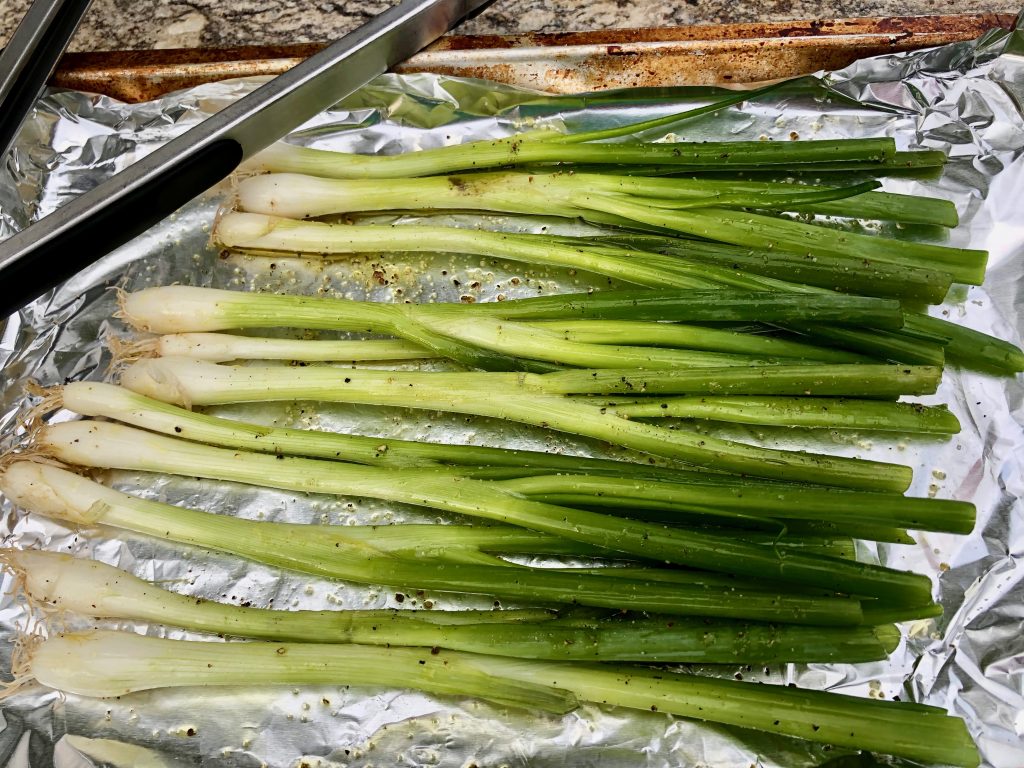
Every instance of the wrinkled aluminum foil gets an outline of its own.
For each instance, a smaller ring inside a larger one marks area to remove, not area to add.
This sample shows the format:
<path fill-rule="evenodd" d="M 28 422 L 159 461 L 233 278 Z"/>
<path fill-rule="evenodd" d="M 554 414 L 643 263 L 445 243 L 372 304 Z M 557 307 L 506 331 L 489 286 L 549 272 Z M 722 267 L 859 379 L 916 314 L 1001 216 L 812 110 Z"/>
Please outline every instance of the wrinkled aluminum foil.
<path fill-rule="evenodd" d="M 352 689 L 339 683 L 314 689 L 166 690 L 101 702 L 32 688 L 0 704 L 0 761 L 9 766 L 510 766 L 818 766 L 842 755 L 821 745 L 653 714 L 584 706 L 564 718 L 505 710 L 469 700 L 439 700 L 412 692 Z M 1024 516 L 1024 389 L 1020 382 L 949 370 L 936 400 L 950 403 L 964 432 L 949 441 L 907 440 L 879 434 L 827 435 L 732 427 L 717 433 L 781 448 L 808 445 L 837 453 L 900 461 L 916 467 L 915 495 L 974 500 L 980 518 L 973 536 L 919 534 L 917 546 L 862 545 L 862 557 L 931 575 L 946 613 L 941 620 L 908 624 L 900 648 L 884 663 L 755 669 L 705 667 L 693 672 L 820 688 L 861 696 L 910 699 L 940 706 L 966 719 L 988 766 L 1014 768 L 1024 765 Z M 679 139 L 894 136 L 902 147 L 938 147 L 952 157 L 941 182 L 886 180 L 885 189 L 937 195 L 956 201 L 963 223 L 948 241 L 992 252 L 987 285 L 960 291 L 939 311 L 966 325 L 1020 342 L 1024 267 L 1024 56 L 1024 32 L 995 32 L 975 42 L 869 59 L 805 82 L 777 96 L 679 126 Z M 132 288 L 177 282 L 232 288 L 318 292 L 384 301 L 490 299 L 587 288 L 599 278 L 474 257 L 380 254 L 325 264 L 297 259 L 222 258 L 208 243 L 210 222 L 232 192 L 226 183 L 8 320 L 0 339 L 0 447 L 17 444 L 29 406 L 23 384 L 103 377 L 109 360 L 102 338 L 125 332 L 115 319 L 112 284 Z M 587 99 L 550 97 L 494 84 L 426 75 L 388 75 L 293 133 L 292 142 L 351 151 L 393 153 L 505 134 L 540 120 L 575 127 L 599 127 L 677 111 L 702 91 L 669 88 L 644 101 L 626 92 Z M 0 174 L 0 239 L 20 229 L 256 87 L 254 80 L 207 85 L 137 106 L 74 92 L 51 93 L 41 100 Z M 427 596 L 399 600 L 392 591 L 318 581 L 202 551 L 104 530 L 72 530 L 38 516 L 18 515 L 4 502 L 0 526 L 6 544 L 69 551 L 103 560 L 186 594 L 286 608 L 417 607 Z M 115 486 L 147 497 L 249 518 L 325 524 L 391 523 L 447 519 L 431 512 L 366 500 L 311 497 L 231 485 L 121 472 L 106 475 Z M 495 421 L 351 406 L 304 405 L 219 410 L 270 423 L 599 454 L 595 444 Z M 6 667 L 26 610 L 15 596 L 0 597 L 0 667 Z M 537 219 L 516 223 L 487 217 L 487 226 L 580 233 L 575 224 Z M 437 608 L 484 606 L 491 602 L 430 595 Z M 122 628 L 175 637 L 190 636 L 179 630 L 120 623 Z M 449 217 L 466 226 L 481 219 Z"/>

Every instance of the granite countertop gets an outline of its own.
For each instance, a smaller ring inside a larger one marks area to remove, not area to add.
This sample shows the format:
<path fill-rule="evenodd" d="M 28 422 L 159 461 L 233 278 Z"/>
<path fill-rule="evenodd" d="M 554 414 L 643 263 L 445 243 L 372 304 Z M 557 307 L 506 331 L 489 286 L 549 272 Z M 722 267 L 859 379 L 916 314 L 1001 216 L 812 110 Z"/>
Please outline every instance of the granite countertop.
<path fill-rule="evenodd" d="M 102 50 L 232 46 L 250 44 L 279 44 L 326 41 L 336 38 L 392 4 L 387 0 L 359 0 L 353 3 L 334 0 L 108 0 L 95 0 L 71 46 L 72 50 Z M 523 32 L 557 32 L 629 27 L 646 27 L 867 16 L 919 15 L 990 12 L 1017 13 L 1021 0 L 852 0 L 840 4 L 831 0 L 758 0 L 743 3 L 732 0 L 502 0 L 498 0 L 476 18 L 462 25 L 458 31 L 465 34 L 509 34 Z M 7 40 L 32 0 L 0 0 L 0 42 Z"/>

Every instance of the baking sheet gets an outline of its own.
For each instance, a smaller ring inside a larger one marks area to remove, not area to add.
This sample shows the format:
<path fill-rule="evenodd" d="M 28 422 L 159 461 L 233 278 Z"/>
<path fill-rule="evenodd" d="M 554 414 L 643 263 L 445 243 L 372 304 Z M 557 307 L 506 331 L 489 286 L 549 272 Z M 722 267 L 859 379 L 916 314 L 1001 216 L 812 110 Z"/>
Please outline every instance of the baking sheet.
<path fill-rule="evenodd" d="M 353 689 L 340 684 L 321 688 L 151 692 L 101 702 L 32 689 L 0 704 L 0 757 L 10 765 L 364 766 L 393 765 L 811 766 L 841 755 L 820 745 L 652 714 L 585 706 L 562 718 L 407 692 Z M 951 441 L 916 441 L 866 434 L 816 437 L 818 447 L 840 454 L 901 461 L 917 468 L 912 494 L 975 500 L 980 522 L 972 537 L 921 533 L 918 546 L 862 546 L 864 556 L 931 575 L 946 612 L 944 619 L 907 625 L 904 640 L 888 662 L 856 665 L 796 665 L 772 669 L 702 668 L 683 671 L 824 688 L 853 695 L 920 700 L 965 716 L 989 766 L 1024 765 L 1024 640 L 1020 631 L 1024 602 L 1020 573 L 1024 439 L 1021 382 L 948 371 L 937 399 L 949 402 L 965 429 Z M 901 147 L 938 147 L 951 152 L 949 170 L 940 182 L 886 181 L 886 190 L 923 192 L 955 200 L 964 222 L 948 241 L 992 251 L 986 287 L 960 290 L 941 311 L 968 325 L 1019 342 L 1024 236 L 1019 201 L 1024 193 L 1024 59 L 1005 49 L 1022 33 L 1001 32 L 971 43 L 865 60 L 778 96 L 678 127 L 679 139 L 894 136 Z M 378 254 L 326 265 L 297 259 L 224 258 L 208 245 L 209 222 L 231 191 L 227 183 L 10 319 L 0 339 L 0 429 L 5 447 L 15 443 L 29 406 L 21 393 L 25 382 L 104 377 L 103 335 L 124 332 L 111 318 L 115 283 L 131 289 L 177 281 L 211 286 L 333 293 L 355 298 L 456 301 L 584 289 L 598 282 L 594 277 L 474 257 Z M 677 111 L 693 92 L 662 89 L 645 103 L 628 93 L 606 95 L 584 110 L 578 97 L 561 100 L 506 86 L 425 74 L 386 75 L 291 136 L 297 143 L 363 152 L 399 152 L 509 133 L 530 120 L 593 127 Z M 73 92 L 53 92 L 41 101 L 0 176 L 0 237 L 16 231 L 256 86 L 252 80 L 207 85 L 137 106 Z M 187 594 L 285 608 L 415 607 L 429 597 L 439 609 L 490 603 L 414 593 L 400 603 L 393 591 L 319 581 L 188 548 L 100 530 L 75 532 L 39 517 L 16 515 L 5 502 L 0 527 L 7 543 L 87 554 Z M 313 497 L 124 472 L 108 476 L 115 486 L 144 496 L 251 518 L 338 524 L 455 520 L 430 512 L 365 500 Z M 359 407 L 281 407 L 222 409 L 277 424 L 362 429 L 375 434 L 503 444 L 599 455 L 599 445 L 488 420 Z M 807 444 L 808 433 L 730 427 L 715 433 L 781 448 Z M 25 610 L 9 595 L 0 600 L 0 639 L 13 639 Z M 532 219 L 524 227 L 533 231 L 580 231 L 564 221 Z M 177 637 L 182 631 L 120 623 L 124 628 Z M 4 642 L 0 667 L 9 661 L 10 645 Z M 511 226 L 505 219 L 488 218 L 489 226 Z"/>
<path fill-rule="evenodd" d="M 799 76 L 822 70 L 836 70 L 864 57 L 972 40 L 991 29 L 1012 27 L 1013 14 L 964 14 L 855 18 L 634 29 L 607 29 L 568 33 L 470 36 L 447 35 L 401 64 L 395 70 L 480 78 L 548 92 L 571 93 L 629 87 L 736 84 Z M 81 52 L 67 54 L 61 61 L 52 81 L 55 86 L 109 95 L 127 101 L 146 101 L 173 91 L 211 81 L 281 73 L 324 47 L 320 42 L 299 44 L 232 48 Z"/>

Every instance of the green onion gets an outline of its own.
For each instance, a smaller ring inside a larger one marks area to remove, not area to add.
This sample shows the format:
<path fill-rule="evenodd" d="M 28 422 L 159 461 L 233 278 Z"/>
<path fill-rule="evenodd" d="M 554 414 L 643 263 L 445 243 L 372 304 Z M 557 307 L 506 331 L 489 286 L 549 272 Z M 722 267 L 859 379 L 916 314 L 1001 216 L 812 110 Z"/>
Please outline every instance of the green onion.
<path fill-rule="evenodd" d="M 527 453 L 462 446 L 420 445 L 412 463 L 403 456 L 404 443 L 321 432 L 244 424 L 198 414 L 145 397 L 111 385 L 80 382 L 63 386 L 63 405 L 81 415 L 105 417 L 158 432 L 208 444 L 273 454 L 315 457 L 391 467 L 440 465 L 420 462 L 427 448 L 434 459 L 482 463 L 494 455 L 500 472 L 487 472 L 482 467 L 458 466 L 446 471 L 462 476 L 498 479 L 500 487 L 538 500 L 575 505 L 629 505 L 630 513 L 638 509 L 682 510 L 719 516 L 719 523 L 751 524 L 760 518 L 773 518 L 791 525 L 794 518 L 818 518 L 833 525 L 831 533 L 843 531 L 869 539 L 877 536 L 864 524 L 913 527 L 922 530 L 970 531 L 974 523 L 974 508 L 966 502 L 906 498 L 893 494 L 877 494 L 742 480 L 731 476 L 698 473 L 620 462 L 541 454 L 518 467 L 514 463 Z M 741 513 L 734 521 L 720 519 L 730 512 Z M 511 551 L 507 544 L 489 551 Z M 352 450 L 352 440 L 365 441 Z"/>
<path fill-rule="evenodd" d="M 945 361 L 945 350 L 943 345 L 927 340 L 912 337 L 899 331 L 893 331 L 832 326 L 793 324 L 790 329 L 802 332 L 812 341 L 837 343 L 848 349 L 856 350 L 882 359 L 896 361 L 910 365 L 933 366 L 942 367 Z M 907 313 L 904 320 L 917 316 Z"/>
<path fill-rule="evenodd" d="M 834 745 L 907 756 L 920 761 L 973 766 L 978 764 L 977 749 L 963 722 L 939 708 L 900 702 L 883 702 L 782 686 L 738 684 L 734 681 L 636 668 L 603 670 L 593 666 L 522 662 L 515 678 L 535 682 L 546 681 L 574 692 L 579 698 L 615 705 L 711 720 L 720 717 L 719 705 L 728 705 L 733 714 L 732 724 L 823 741 Z M 789 710 L 790 705 L 800 709 L 799 715 Z M 602 671 L 601 679 L 589 676 Z"/>
<path fill-rule="evenodd" d="M 0 477 L 0 487 L 11 501 L 36 513 L 82 525 L 101 524 L 169 540 L 216 549 L 274 566 L 356 583 L 496 596 L 509 599 L 632 610 L 788 623 L 843 626 L 860 624 L 859 601 L 844 598 L 771 592 L 760 589 L 746 590 L 701 584 L 681 585 L 646 579 L 632 579 L 534 569 L 505 564 L 501 566 L 397 557 L 375 548 L 371 541 L 346 538 L 344 530 L 244 520 L 190 510 L 128 496 L 56 467 L 21 461 L 8 466 Z M 917 606 L 920 612 L 931 611 L 924 582 L 895 571 L 893 591 L 902 593 L 899 582 L 913 589 L 907 600 L 883 601 L 887 605 Z M 766 561 L 778 558 L 769 548 L 751 543 L 748 548 Z M 844 560 L 818 557 L 824 563 L 858 571 L 857 565 Z M 887 581 L 887 569 L 866 567 L 868 577 Z"/>
<path fill-rule="evenodd" d="M 946 271 L 958 282 L 981 284 L 988 255 L 983 251 L 947 247 L 843 231 L 781 218 L 715 206 L 715 192 L 701 199 L 709 207 L 671 210 L 651 204 L 652 198 L 603 191 L 601 177 L 504 173 L 406 179 L 394 187 L 378 182 L 322 179 L 288 174 L 250 177 L 239 184 L 239 201 L 244 211 L 293 218 L 308 218 L 340 213 L 397 210 L 486 210 L 510 213 L 543 214 L 575 218 L 580 216 L 596 223 L 637 223 L 737 245 L 759 248 L 771 247 L 800 254 L 817 253 L 866 258 L 902 265 Z M 730 196 L 728 204 L 736 207 L 771 208 L 770 195 L 748 191 L 746 199 Z M 780 202 L 779 211 L 792 207 Z"/>
<path fill-rule="evenodd" d="M 538 298 L 477 305 L 404 305 L 221 291 L 183 286 L 145 290 L 122 297 L 122 313 L 134 326 L 149 331 L 174 333 L 248 327 L 301 326 L 312 328 L 387 333 L 399 336 L 421 348 L 478 367 L 502 370 L 515 369 L 542 372 L 566 363 L 590 368 L 631 366 L 645 368 L 747 366 L 771 362 L 744 355 L 709 352 L 593 344 L 569 340 L 548 329 L 510 320 L 583 316 L 637 319 L 657 318 L 732 321 L 759 318 L 769 322 L 808 321 L 851 323 L 868 321 L 879 327 L 902 327 L 902 315 L 898 303 L 883 299 L 826 294 L 691 292 L 613 292 L 596 296 L 570 296 L 554 300 Z M 284 344 L 270 344 L 283 355 Z"/>
<path fill-rule="evenodd" d="M 739 535 L 748 540 L 752 531 L 758 531 L 765 535 L 783 536 L 780 541 L 794 542 L 822 536 L 843 536 L 880 542 L 915 545 L 917 541 L 906 529 L 855 519 L 847 515 L 837 516 L 836 520 L 825 517 L 816 519 L 784 518 L 779 514 L 772 516 L 735 512 L 728 514 L 713 504 L 702 507 L 694 503 L 692 510 L 683 510 L 680 505 L 663 504 L 664 509 L 651 508 L 659 506 L 650 502 L 620 506 L 613 500 L 604 506 L 593 502 L 594 496 L 585 494 L 576 495 L 563 493 L 559 495 L 561 506 L 574 506 L 599 511 L 606 511 L 608 506 L 614 507 L 617 515 L 670 525 L 697 527 L 708 532 L 723 535 Z M 904 497 L 894 494 L 886 494 L 886 504 Z M 708 527 L 709 522 L 718 526 L 717 530 Z M 539 495 L 536 500 L 544 500 L 547 496 Z M 772 544 L 759 539 L 760 544 Z M 823 554 L 834 554 L 824 549 Z M 968 509 L 964 514 L 970 516 Z"/>
<path fill-rule="evenodd" d="M 95 382 L 72 382 L 49 394 L 46 408 L 63 406 L 84 416 L 102 416 L 166 434 L 175 434 L 189 440 L 274 454 L 288 454 L 339 460 L 371 465 L 397 467 L 459 465 L 461 471 L 470 472 L 481 466 L 506 467 L 531 474 L 540 470 L 556 472 L 592 472 L 602 474 L 673 479 L 692 477 L 692 473 L 664 466 L 664 462 L 651 457 L 651 463 L 635 463 L 545 452 L 498 448 L 485 446 L 432 443 L 252 424 L 205 415 L 141 395 L 122 387 Z"/>
<path fill-rule="evenodd" d="M 460 341 L 487 349 L 505 351 L 508 355 L 536 359 L 540 358 L 564 364 L 596 368 L 628 365 L 646 369 L 676 367 L 721 367 L 739 365 L 771 365 L 779 361 L 744 354 L 591 344 L 568 340 L 547 330 L 530 325 L 484 319 L 470 324 L 455 320 L 450 324 L 452 333 Z M 384 342 L 374 340 L 338 342 L 305 340 L 267 339 L 211 333 L 182 333 L 157 337 L 152 345 L 153 352 L 163 356 L 182 356 L 214 362 L 253 359 L 304 362 L 330 361 L 353 362 L 420 359 L 431 357 L 431 353 L 404 341 Z M 448 324 L 436 321 L 434 329 L 444 333 Z M 803 362 L 800 358 L 785 358 L 790 366 Z"/>
<path fill-rule="evenodd" d="M 265 170 L 301 173 L 341 179 L 395 179 L 443 174 L 461 170 L 477 170 L 537 163 L 631 165 L 669 164 L 687 167 L 711 167 L 715 169 L 760 169 L 767 165 L 777 165 L 786 168 L 801 164 L 854 162 L 879 163 L 889 160 L 896 154 L 893 139 L 828 140 L 778 143 L 755 141 L 644 143 L 632 142 L 601 144 L 553 136 L 551 140 L 535 140 L 535 134 L 529 137 L 514 136 L 393 155 L 360 155 L 314 149 L 279 143 L 262 152 L 255 162 Z M 601 139 L 608 135 L 594 134 Z"/>
<path fill-rule="evenodd" d="M 715 663 L 858 662 L 884 659 L 900 639 L 893 627 L 809 627 L 686 619 L 671 617 L 595 620 L 571 626 L 551 624 L 554 614 L 535 610 L 445 612 L 376 610 L 352 611 L 269 610 L 198 599 L 169 592 L 109 565 L 56 553 L 0 549 L 0 560 L 15 576 L 16 582 L 31 602 L 96 618 L 143 621 L 238 637 L 299 642 L 359 643 L 367 645 L 437 647 L 522 658 L 574 660 Z"/>
<path fill-rule="evenodd" d="M 428 226 L 404 226 L 400 227 L 369 225 L 354 226 L 297 220 L 251 213 L 229 212 L 220 218 L 214 230 L 214 239 L 220 246 L 255 254 L 307 254 L 324 256 L 389 251 L 464 253 L 588 271 L 617 278 L 640 285 L 671 285 L 682 288 L 710 288 L 717 284 L 716 280 L 728 276 L 713 267 L 709 269 L 672 259 L 653 259 L 646 263 L 633 259 L 627 250 L 617 255 L 591 250 L 580 243 L 566 244 L 547 236 Z M 669 284 L 664 281 L 665 269 L 670 267 L 673 276 Z"/>
<path fill-rule="evenodd" d="M 951 227 L 957 226 L 958 216 L 955 205 L 947 200 L 872 191 L 878 186 L 877 182 L 868 181 L 840 186 L 748 181 L 735 179 L 685 178 L 655 178 L 578 174 L 588 182 L 589 191 L 633 196 L 645 199 L 645 203 L 671 209 L 703 207 L 709 196 L 714 196 L 716 206 L 737 205 L 859 218 Z M 751 195 L 759 196 L 758 205 L 751 199 Z"/>
<path fill-rule="evenodd" d="M 565 134 L 546 132 L 534 132 L 529 137 L 551 142 L 572 143 L 599 141 L 646 132 L 693 118 L 714 113 L 726 107 L 746 101 L 752 101 L 782 88 L 785 83 L 779 82 L 751 90 L 727 91 L 716 100 L 708 104 L 686 110 L 682 112 L 602 129 Z M 594 106 L 601 99 L 593 94 L 587 94 L 582 97 L 582 106 Z M 557 97 L 559 105 L 565 107 L 571 103 L 572 97 L 561 95 Z"/>
<path fill-rule="evenodd" d="M 822 364 L 797 366 L 780 365 L 760 368 L 739 367 L 701 369 L 697 371 L 615 369 L 559 371 L 529 379 L 530 385 L 536 385 L 544 394 L 621 394 L 644 395 L 682 394 L 745 395 L 802 395 L 820 397 L 864 397 L 883 398 L 934 393 L 941 379 L 941 368 L 920 366 Z"/>
<path fill-rule="evenodd" d="M 182 286 L 167 286 L 124 295 L 121 301 L 121 315 L 137 328 L 156 333 L 224 330 L 234 328 L 287 327 L 403 334 L 403 324 L 418 323 L 450 333 L 453 319 L 471 317 L 474 324 L 487 317 L 514 321 L 592 318 L 610 320 L 697 322 L 767 322 L 778 323 L 808 321 L 857 325 L 869 322 L 873 327 L 900 329 L 904 318 L 898 302 L 886 299 L 826 293 L 745 292 L 716 290 L 624 291 L 562 295 L 476 304 L 390 304 L 305 296 L 249 293 Z"/>
<path fill-rule="evenodd" d="M 493 675 L 449 653 L 432 655 L 429 649 L 307 643 L 229 643 L 176 641 L 103 630 L 56 635 L 31 650 L 25 669 L 17 670 L 20 676 L 32 675 L 39 683 L 65 692 L 92 697 L 115 697 L 139 691 L 177 686 L 256 685 L 306 685 L 332 682 L 348 685 L 371 685 L 418 689 L 432 694 L 475 697 L 502 705 L 561 713 L 576 707 L 575 696 L 549 685 L 508 680 L 497 686 Z"/>
<path fill-rule="evenodd" d="M 939 530 L 967 534 L 973 529 L 975 518 L 973 505 L 967 502 L 906 498 L 898 495 L 872 494 L 797 486 L 749 483 L 734 485 L 675 483 L 653 480 L 575 475 L 541 476 L 497 481 L 501 487 L 530 498 L 557 504 L 566 503 L 622 507 L 629 509 L 664 509 L 697 512 L 721 508 L 741 515 L 781 520 L 798 519 L 819 520 L 839 524 L 837 533 L 843 534 L 841 522 L 877 524 L 922 530 Z"/>
<path fill-rule="evenodd" d="M 719 536 L 678 529 L 532 501 L 491 483 L 427 469 L 399 471 L 309 459 L 266 455 L 200 445 L 103 422 L 79 421 L 44 426 L 36 436 L 39 449 L 65 462 L 86 466 L 159 472 L 268 486 L 285 490 L 368 497 L 415 505 L 518 525 L 628 555 L 705 569 L 827 587 L 836 591 L 912 604 L 930 602 L 930 581 L 924 577 L 860 563 L 788 552 L 782 553 Z"/>
<path fill-rule="evenodd" d="M 761 214 L 710 207 L 699 209 L 660 211 L 624 199 L 597 195 L 588 195 L 573 199 L 579 206 L 690 235 L 748 247 L 763 248 L 768 242 L 777 248 L 798 254 L 819 253 L 850 257 L 860 257 L 900 265 L 948 272 L 955 281 L 978 285 L 984 280 L 987 252 L 983 251 L 927 244 L 832 229 Z"/>
<path fill-rule="evenodd" d="M 885 299 L 820 292 L 798 293 L 775 291 L 748 292 L 715 290 L 697 291 L 661 290 L 639 291 L 604 291 L 591 294 L 565 294 L 510 301 L 469 304 L 422 304 L 411 310 L 414 315 L 429 318 L 461 315 L 472 317 L 475 323 L 477 316 L 494 317 L 511 320 L 568 319 L 590 318 L 608 320 L 623 320 L 732 323 L 743 322 L 789 323 L 809 320 L 846 325 L 870 324 L 874 327 L 898 329 L 903 326 L 903 314 L 898 302 Z"/>
<path fill-rule="evenodd" d="M 650 251 L 757 275 L 843 292 L 920 301 L 932 304 L 942 303 L 953 280 L 948 272 L 902 264 L 898 265 L 878 260 L 832 254 L 787 252 L 779 249 L 751 248 L 711 242 L 656 235 L 633 234 L 629 235 L 602 237 L 599 241 L 613 246 L 613 252 L 617 252 L 616 245 L 635 248 L 635 257 L 642 262 Z"/>
<path fill-rule="evenodd" d="M 860 699 L 836 694 L 623 667 L 520 660 L 450 651 L 321 644 L 195 642 L 144 637 L 123 633 L 95 630 L 50 638 L 33 648 L 18 677 L 32 677 L 48 687 L 87 696 L 118 696 L 134 691 L 172 686 L 340 684 L 415 687 L 430 693 L 460 696 L 468 695 L 533 709 L 563 710 L 579 700 L 688 717 L 919 760 L 973 768 L 979 761 L 977 750 L 962 720 L 947 716 L 943 709 L 916 704 Z"/>
<path fill-rule="evenodd" d="M 797 211 L 841 217 L 896 221 L 909 224 L 935 225 L 953 228 L 959 224 L 959 217 L 955 205 L 947 200 L 914 195 L 906 195 L 882 192 L 871 192 L 856 197 L 832 203 L 819 203 L 812 206 L 800 206 Z"/>
<path fill-rule="evenodd" d="M 561 568 L 561 572 L 584 573 L 633 579 L 639 578 L 685 585 L 699 584 L 707 586 L 730 587 L 747 590 L 748 582 L 733 576 L 676 568 L 646 568 L 626 564 L 613 566 Z M 871 621 L 865 621 L 863 626 L 869 626 L 942 615 L 942 607 L 936 604 L 924 606 L 901 606 L 883 603 L 870 598 L 860 600 L 865 617 L 871 615 Z M 607 617 L 596 609 L 572 608 L 562 613 L 554 621 L 561 625 L 574 626 L 592 626 L 590 619 L 603 621 Z M 835 596 L 834 592 L 813 587 L 795 587 L 768 580 L 760 581 L 761 588 L 750 591 L 790 591 L 796 594 L 828 596 Z M 875 626 L 875 631 L 881 631 L 887 637 L 891 628 Z M 678 621 L 678 617 L 648 617 L 659 620 Z M 701 622 L 708 623 L 711 619 L 700 619 Z M 880 620 L 875 618 L 884 615 Z"/>
<path fill-rule="evenodd" d="M 673 359 L 665 349 L 650 351 L 649 347 L 680 347 L 719 354 L 713 356 L 677 355 L 675 362 L 688 365 L 753 363 L 758 360 L 837 362 L 870 362 L 869 358 L 778 337 L 681 325 L 624 321 L 541 321 L 532 324 L 528 331 L 559 348 L 583 355 L 588 362 L 601 361 L 601 353 L 617 352 L 616 362 L 619 366 L 630 359 L 645 363 L 644 367 L 659 367 L 659 361 Z M 112 350 L 119 362 L 150 356 L 188 357 L 211 362 L 226 362 L 240 360 L 279 360 L 293 362 L 368 362 L 413 360 L 430 357 L 430 352 L 404 341 L 375 339 L 344 341 L 268 338 L 218 333 L 189 332 L 164 335 L 142 340 L 112 344 Z M 615 338 L 631 339 L 629 347 L 617 344 Z M 558 346 L 560 339 L 575 344 Z M 607 345 L 600 350 L 592 345 Z M 515 328 L 511 323 L 502 328 Z"/>
<path fill-rule="evenodd" d="M 682 430 L 671 430 L 624 419 L 601 407 L 571 400 L 558 394 L 598 392 L 669 393 L 696 391 L 795 394 L 809 391 L 822 395 L 880 395 L 913 393 L 935 388 L 939 375 L 937 370 L 867 366 L 778 366 L 761 369 L 734 368 L 640 373 L 634 379 L 620 371 L 583 371 L 545 375 L 476 373 L 431 373 L 322 368 L 229 367 L 181 358 L 160 358 L 135 362 L 122 373 L 122 385 L 142 395 L 184 406 L 279 400 L 309 400 L 399 406 L 494 417 L 526 423 L 588 437 L 709 468 L 767 478 L 864 489 L 903 492 L 909 485 L 912 471 L 900 465 L 755 447 Z"/>
<path fill-rule="evenodd" d="M 223 247 L 254 254 L 306 254 L 314 256 L 330 256 L 387 251 L 464 253 L 587 271 L 650 287 L 707 288 L 730 286 L 755 290 L 791 290 L 786 281 L 805 283 L 848 293 L 941 302 L 953 280 L 948 273 L 835 255 L 800 255 L 770 250 L 757 251 L 730 245 L 662 237 L 634 236 L 619 238 L 602 238 L 595 243 L 587 239 L 430 226 L 343 225 L 314 221 L 302 221 L 252 213 L 230 212 L 219 218 L 212 237 Z M 669 255 L 639 250 L 631 242 Z M 739 279 L 735 271 L 741 268 L 747 272 Z"/>

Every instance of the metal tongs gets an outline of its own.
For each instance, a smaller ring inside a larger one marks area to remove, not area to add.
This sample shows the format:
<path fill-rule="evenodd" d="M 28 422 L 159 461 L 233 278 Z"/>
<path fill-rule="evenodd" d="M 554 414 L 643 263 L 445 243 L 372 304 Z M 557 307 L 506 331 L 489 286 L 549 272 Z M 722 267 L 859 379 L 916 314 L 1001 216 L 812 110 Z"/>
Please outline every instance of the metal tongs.
<path fill-rule="evenodd" d="M 404 0 L 292 69 L 269 82 L 21 232 L 0 243 L 0 320 L 139 234 L 227 176 L 243 161 L 445 33 L 468 15 L 484 7 L 491 0 Z M 89 5 L 89 0 L 36 0 L 0 58 L 0 161 Z"/>

